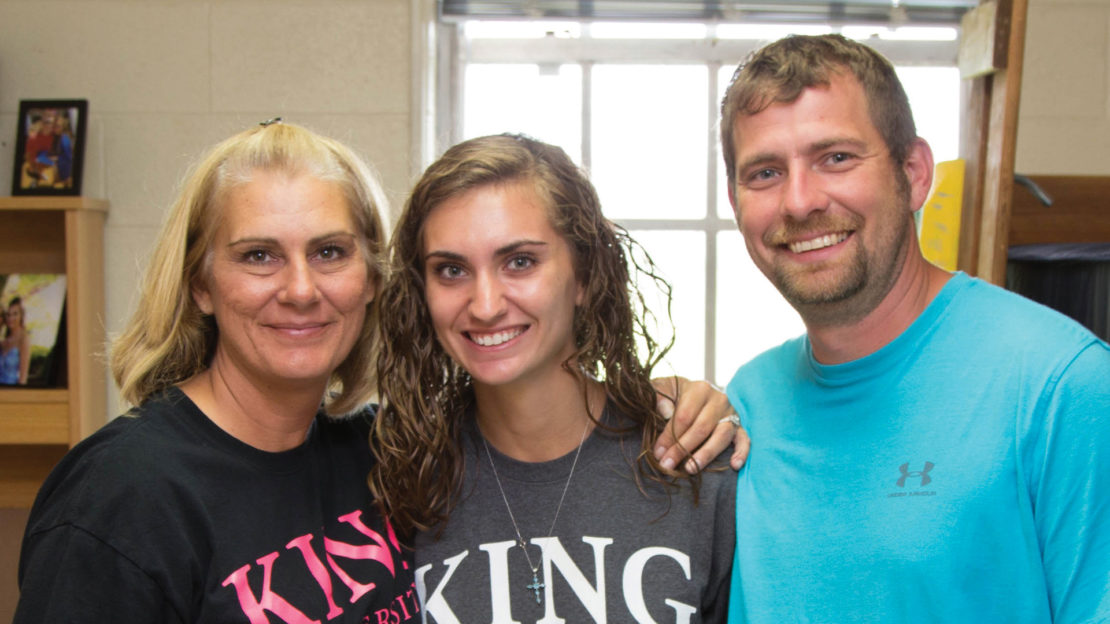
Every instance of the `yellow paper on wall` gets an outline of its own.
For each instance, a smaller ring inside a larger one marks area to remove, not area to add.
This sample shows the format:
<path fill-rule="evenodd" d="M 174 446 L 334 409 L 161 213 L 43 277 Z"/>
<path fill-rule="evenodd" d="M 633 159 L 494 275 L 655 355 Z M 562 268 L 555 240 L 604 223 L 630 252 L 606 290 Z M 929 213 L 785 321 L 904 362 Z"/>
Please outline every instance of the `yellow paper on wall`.
<path fill-rule="evenodd" d="M 957 266 L 960 224 L 965 168 L 964 159 L 936 163 L 934 185 L 932 193 L 922 208 L 920 235 L 920 243 L 923 254 L 927 260 L 948 271 L 955 271 Z"/>

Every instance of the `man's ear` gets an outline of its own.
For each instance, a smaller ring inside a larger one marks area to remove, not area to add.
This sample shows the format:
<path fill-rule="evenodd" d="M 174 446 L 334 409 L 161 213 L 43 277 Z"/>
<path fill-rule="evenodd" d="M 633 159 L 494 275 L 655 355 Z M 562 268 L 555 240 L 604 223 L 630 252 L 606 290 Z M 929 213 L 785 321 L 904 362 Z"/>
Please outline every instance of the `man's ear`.
<path fill-rule="evenodd" d="M 934 173 L 934 162 L 931 149 L 924 139 L 917 137 L 910 145 L 902 168 L 910 187 L 910 207 L 913 212 L 922 207 L 928 197 L 932 184 Z"/>
<path fill-rule="evenodd" d="M 743 234 L 743 225 L 736 195 L 736 186 L 735 181 L 725 183 L 727 184 L 727 196 L 733 212 L 735 223 L 739 231 Z"/>

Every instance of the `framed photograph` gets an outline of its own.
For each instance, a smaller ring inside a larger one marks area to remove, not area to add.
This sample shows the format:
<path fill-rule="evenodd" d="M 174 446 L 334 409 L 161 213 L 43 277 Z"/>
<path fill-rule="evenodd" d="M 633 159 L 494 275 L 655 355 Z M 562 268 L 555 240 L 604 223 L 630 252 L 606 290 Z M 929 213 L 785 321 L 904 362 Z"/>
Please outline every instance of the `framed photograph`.
<path fill-rule="evenodd" d="M 65 310 L 66 278 L 65 274 L 0 274 L 0 349 L 0 386 L 50 387 L 58 385 L 64 376 L 60 377 L 60 368 L 64 368 L 65 338 L 64 324 Z"/>
<path fill-rule="evenodd" d="M 87 100 L 21 100 L 19 112 L 12 189 L 12 195 L 80 195 L 87 121 Z"/>

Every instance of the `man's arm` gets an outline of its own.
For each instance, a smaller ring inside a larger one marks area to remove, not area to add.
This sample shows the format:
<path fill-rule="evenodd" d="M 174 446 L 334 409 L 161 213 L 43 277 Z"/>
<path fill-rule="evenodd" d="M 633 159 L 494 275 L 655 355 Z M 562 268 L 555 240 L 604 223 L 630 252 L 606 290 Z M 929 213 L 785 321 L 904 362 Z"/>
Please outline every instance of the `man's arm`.
<path fill-rule="evenodd" d="M 750 446 L 750 441 L 723 391 L 706 381 L 693 381 L 677 376 L 652 380 L 659 395 L 657 405 L 659 412 L 669 419 L 669 425 L 660 436 L 656 444 L 655 455 L 665 467 L 672 468 L 685 458 L 686 450 L 694 450 L 692 460 L 687 462 L 684 468 L 691 473 L 699 471 L 726 449 L 731 441 L 734 447 L 729 464 L 737 471 L 746 460 Z M 677 396 L 677 405 L 670 399 Z"/>

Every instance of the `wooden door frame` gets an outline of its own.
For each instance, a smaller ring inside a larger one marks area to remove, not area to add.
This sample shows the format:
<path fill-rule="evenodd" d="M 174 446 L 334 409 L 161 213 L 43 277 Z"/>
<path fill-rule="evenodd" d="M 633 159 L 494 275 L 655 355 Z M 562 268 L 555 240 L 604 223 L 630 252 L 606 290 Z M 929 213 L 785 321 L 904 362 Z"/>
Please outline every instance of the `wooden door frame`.
<path fill-rule="evenodd" d="M 960 154 L 966 165 L 957 266 L 961 270 L 999 285 L 1004 284 L 1012 209 L 1018 114 L 1021 86 L 1028 0 L 982 0 L 979 7 L 968 13 L 963 22 L 960 66 L 963 82 L 961 93 L 964 113 L 960 136 Z M 982 49 L 964 51 L 978 43 Z"/>

